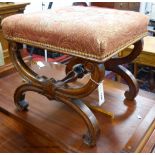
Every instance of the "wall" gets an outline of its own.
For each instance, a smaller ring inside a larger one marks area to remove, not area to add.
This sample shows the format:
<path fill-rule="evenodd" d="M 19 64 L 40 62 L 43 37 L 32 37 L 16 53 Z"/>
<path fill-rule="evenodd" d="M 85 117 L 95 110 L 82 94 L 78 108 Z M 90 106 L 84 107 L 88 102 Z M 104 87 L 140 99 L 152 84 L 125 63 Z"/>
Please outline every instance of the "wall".
<path fill-rule="evenodd" d="M 49 2 L 48 1 L 44 2 L 37 1 L 39 2 L 35 1 L 31 1 L 31 4 L 28 6 L 26 8 L 24 13 L 35 12 L 43 10 L 46 10 L 48 8 Z M 66 6 L 71 6 L 73 2 L 74 1 L 64 1 L 66 2 L 59 0 L 61 1 L 54 1 L 52 7 L 52 9 L 58 8 Z M 82 2 L 85 2 L 90 3 L 86 0 L 84 1 Z"/>
<path fill-rule="evenodd" d="M 155 21 L 155 3 L 151 2 L 143 2 L 141 3 L 140 12 L 142 12 L 146 14 L 151 18 L 149 19 L 154 19 Z"/>
<path fill-rule="evenodd" d="M 35 12 L 43 10 L 46 10 L 48 8 L 49 2 L 47 1 L 48 2 L 43 2 L 31 1 L 31 4 L 28 6 L 26 8 L 24 13 Z M 62 1 L 64 2 L 60 1 L 56 2 L 57 1 L 53 2 L 52 9 L 58 8 L 66 6 L 71 6 L 72 4 L 72 2 L 70 1 L 64 1 L 66 2 Z"/>
<path fill-rule="evenodd" d="M 31 4 L 30 5 L 26 7 L 25 13 L 34 12 L 40 11 L 42 10 L 46 10 L 48 7 L 49 3 L 48 1 L 44 2 L 36 1 L 31 1 Z M 155 19 L 155 3 L 147 2 L 141 2 L 140 8 L 140 12 L 145 13 L 143 14 L 148 14 L 149 17 Z M 52 7 L 52 9 L 58 8 L 66 6 L 71 6 L 73 2 L 71 1 L 54 1 Z M 84 1 L 88 3 L 90 2 L 86 1 Z"/>

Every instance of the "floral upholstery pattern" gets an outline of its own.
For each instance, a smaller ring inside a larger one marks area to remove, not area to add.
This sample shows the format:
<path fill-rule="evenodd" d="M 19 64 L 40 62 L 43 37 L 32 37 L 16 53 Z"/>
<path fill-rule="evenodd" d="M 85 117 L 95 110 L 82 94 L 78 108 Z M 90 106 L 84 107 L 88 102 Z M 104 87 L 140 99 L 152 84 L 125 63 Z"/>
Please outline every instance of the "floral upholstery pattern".
<path fill-rule="evenodd" d="M 112 9 L 93 7 L 74 6 L 70 7 L 67 7 L 55 10 L 51 10 L 35 13 L 27 14 L 23 14 L 13 15 L 6 18 L 2 21 L 2 27 L 3 33 L 6 39 L 12 40 L 18 42 L 24 43 L 63 53 L 88 59 L 99 62 L 103 62 L 119 52 L 120 51 L 140 39 L 147 35 L 147 30 L 148 20 L 147 16 L 137 12 L 129 11 L 125 11 Z"/>

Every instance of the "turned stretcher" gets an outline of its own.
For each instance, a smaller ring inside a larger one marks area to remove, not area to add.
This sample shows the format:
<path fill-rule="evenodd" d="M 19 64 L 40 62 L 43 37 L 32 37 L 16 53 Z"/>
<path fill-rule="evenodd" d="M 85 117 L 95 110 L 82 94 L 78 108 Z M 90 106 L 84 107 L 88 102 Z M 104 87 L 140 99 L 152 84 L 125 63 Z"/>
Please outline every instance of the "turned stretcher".
<path fill-rule="evenodd" d="M 61 101 L 69 106 L 79 114 L 85 122 L 89 132 L 83 137 L 85 143 L 91 146 L 96 144 L 97 135 L 99 135 L 99 125 L 94 115 L 90 109 L 89 103 L 85 104 L 79 99 L 91 94 L 98 86 L 97 83 L 100 83 L 104 77 L 104 69 L 112 71 L 120 75 L 126 82 L 129 88 L 125 93 L 126 99 L 133 100 L 138 93 L 139 88 L 137 82 L 132 74 L 127 69 L 122 66 L 122 64 L 131 62 L 133 60 L 139 55 L 142 50 L 142 38 L 147 35 L 147 30 L 148 20 L 146 16 L 137 12 L 127 11 L 123 11 L 112 9 L 106 9 L 94 7 L 89 7 L 76 6 L 72 7 L 67 7 L 51 11 L 51 10 L 39 13 L 14 15 L 6 18 L 2 21 L 2 27 L 5 38 L 9 41 L 10 49 L 10 55 L 15 66 L 20 74 L 27 82 L 16 89 L 14 96 L 14 102 L 19 110 L 26 110 L 28 106 L 28 103 L 25 99 L 25 93 L 28 91 L 35 91 L 47 97 L 48 99 Z M 30 69 L 23 61 L 19 50 L 22 48 L 22 44 L 25 44 L 57 52 L 73 56 L 72 60 L 66 65 L 66 77 L 61 80 L 56 80 L 53 78 L 48 78 L 44 76 L 40 76 Z M 83 78 L 87 73 L 91 74 L 91 79 L 83 86 L 79 88 L 74 88 L 66 87 L 67 83 L 76 81 L 79 78 Z M 122 50 L 133 44 L 134 48 L 131 54 L 123 58 L 117 58 L 116 55 Z"/>

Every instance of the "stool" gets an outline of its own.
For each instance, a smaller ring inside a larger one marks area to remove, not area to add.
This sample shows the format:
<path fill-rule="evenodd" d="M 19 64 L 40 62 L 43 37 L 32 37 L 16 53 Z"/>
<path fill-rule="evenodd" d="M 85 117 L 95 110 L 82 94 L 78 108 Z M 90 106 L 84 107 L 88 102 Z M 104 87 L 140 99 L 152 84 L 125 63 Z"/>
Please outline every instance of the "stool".
<path fill-rule="evenodd" d="M 67 7 L 51 11 L 51 10 L 39 13 L 14 15 L 6 18 L 2 21 L 2 27 L 5 38 L 9 41 L 10 49 L 10 55 L 15 66 L 20 74 L 27 82 L 16 89 L 14 96 L 14 102 L 19 110 L 27 110 L 28 104 L 25 99 L 25 93 L 28 91 L 34 91 L 47 97 L 48 99 L 60 101 L 71 107 L 75 111 L 78 113 L 85 122 L 89 132 L 83 137 L 85 143 L 93 147 L 96 143 L 97 136 L 99 135 L 99 125 L 96 118 L 89 108 L 92 108 L 89 103 L 85 104 L 79 99 L 89 95 L 98 87 L 97 83 L 100 83 L 104 77 L 104 67 L 119 74 L 128 84 L 129 88 L 125 93 L 126 99 L 133 100 L 136 96 L 138 92 L 138 85 L 133 75 L 128 71 L 121 64 L 129 62 L 136 58 L 142 50 L 142 38 L 147 35 L 147 30 L 148 20 L 146 16 L 139 13 L 128 11 L 123 11 L 112 9 L 106 9 L 94 7 L 88 7 L 76 6 L 72 7 Z M 52 78 L 48 78 L 44 76 L 40 76 L 30 69 L 24 62 L 21 57 L 20 52 L 23 43 L 33 46 L 65 54 L 73 56 L 73 59 L 66 65 L 66 77 L 61 80 L 56 80 Z M 71 88 L 65 85 L 68 83 L 75 81 L 79 78 L 85 77 L 84 76 L 89 73 L 91 74 L 91 79 L 83 86 L 79 88 Z M 114 56 L 133 43 L 134 48 L 131 54 L 123 58 L 117 58 Z"/>

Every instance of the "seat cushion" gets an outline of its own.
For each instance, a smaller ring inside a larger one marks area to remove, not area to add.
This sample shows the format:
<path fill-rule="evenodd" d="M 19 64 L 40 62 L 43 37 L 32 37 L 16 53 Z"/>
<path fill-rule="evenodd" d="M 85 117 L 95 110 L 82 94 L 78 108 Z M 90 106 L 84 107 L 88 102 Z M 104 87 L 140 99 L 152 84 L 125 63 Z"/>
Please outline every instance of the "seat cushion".
<path fill-rule="evenodd" d="M 21 14 L 10 16 L 6 18 L 2 21 L 2 27 L 4 35 L 7 39 L 26 44 L 32 45 L 54 51 L 88 59 L 99 62 L 103 62 L 110 58 L 117 53 L 131 44 L 144 37 L 147 33 L 148 17 L 140 13 L 130 11 L 126 11 L 94 7 L 73 6 L 59 9 L 27 14 Z"/>

